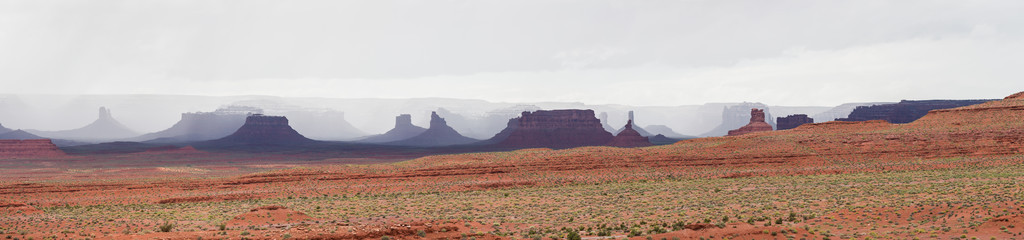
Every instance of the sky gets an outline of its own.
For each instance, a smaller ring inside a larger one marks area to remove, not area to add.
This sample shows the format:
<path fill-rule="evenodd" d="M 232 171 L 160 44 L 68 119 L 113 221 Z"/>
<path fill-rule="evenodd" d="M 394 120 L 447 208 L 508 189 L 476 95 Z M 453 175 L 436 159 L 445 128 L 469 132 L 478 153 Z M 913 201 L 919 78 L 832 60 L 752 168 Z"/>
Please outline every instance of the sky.
<path fill-rule="evenodd" d="M 849 102 L 897 101 L 903 99 L 998 98 L 1024 90 L 1024 13 L 1024 1 L 871 0 L 839 1 L 607 0 L 442 0 L 430 1 L 396 0 L 341 1 L 187 0 L 4 0 L 0 4 L 0 93 L 31 94 L 119 94 L 266 95 L 295 97 L 372 98 L 412 98 L 431 97 L 480 99 L 497 102 L 531 102 L 554 101 L 658 106 L 747 101 L 790 106 L 833 106 Z"/>

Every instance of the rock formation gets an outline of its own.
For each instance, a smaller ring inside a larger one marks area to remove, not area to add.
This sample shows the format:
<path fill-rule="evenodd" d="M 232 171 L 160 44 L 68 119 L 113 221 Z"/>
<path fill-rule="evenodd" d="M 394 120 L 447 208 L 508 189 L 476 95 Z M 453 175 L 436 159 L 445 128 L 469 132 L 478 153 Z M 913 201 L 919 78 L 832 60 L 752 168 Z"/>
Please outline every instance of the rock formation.
<path fill-rule="evenodd" d="M 742 103 L 740 104 L 724 106 L 722 113 L 722 119 L 721 124 L 710 131 L 700 135 L 701 136 L 709 136 L 714 137 L 727 135 L 729 130 L 736 129 L 748 124 L 750 115 L 749 114 L 750 109 L 754 108 L 767 110 L 767 105 L 760 103 Z M 765 112 L 767 124 L 774 125 L 774 119 L 769 112 Z"/>
<path fill-rule="evenodd" d="M 396 117 L 394 128 L 383 134 L 376 135 L 360 140 L 360 142 L 375 143 L 379 143 L 399 141 L 409 139 L 425 132 L 427 129 L 412 124 L 411 118 L 411 114 L 402 114 Z"/>
<path fill-rule="evenodd" d="M 223 138 L 214 141 L 214 142 L 225 143 L 260 144 L 272 144 L 285 145 L 309 143 L 314 141 L 305 137 L 290 127 L 287 117 L 281 116 L 268 116 L 260 114 L 254 114 L 247 117 L 245 123 L 232 134 Z"/>
<path fill-rule="evenodd" d="M 859 106 L 852 111 L 847 118 L 835 119 L 838 121 L 856 121 L 879 120 L 884 120 L 891 123 L 903 124 L 912 122 L 924 116 L 931 110 L 954 108 L 984 103 L 993 100 L 922 100 L 918 101 L 905 100 L 894 104 L 885 104 L 869 106 Z"/>
<path fill-rule="evenodd" d="M 261 114 L 262 110 L 258 108 L 235 106 L 228 106 L 230 107 L 220 108 L 213 112 L 204 112 L 182 113 L 179 121 L 169 128 L 161 131 L 147 134 L 131 139 L 134 141 L 144 141 L 165 143 L 203 141 L 222 138 L 232 134 L 242 126 L 250 114 Z"/>
<path fill-rule="evenodd" d="M 100 107 L 98 119 L 86 126 L 77 129 L 60 131 L 47 131 L 25 130 L 33 134 L 49 138 L 67 139 L 71 140 L 93 142 L 109 141 L 129 138 L 137 136 L 139 134 L 128 128 L 113 118 L 110 110 L 104 107 Z"/>
<path fill-rule="evenodd" d="M 754 108 L 750 110 L 750 119 L 748 124 L 735 130 L 731 130 L 728 132 L 728 136 L 736 136 L 754 132 L 769 131 L 773 131 L 772 126 L 765 122 L 765 114 L 763 109 L 758 109 Z"/>
<path fill-rule="evenodd" d="M 63 156 L 66 154 L 50 141 L 50 139 L 31 139 L 29 140 L 0 140 L 0 158 L 24 158 L 51 157 Z"/>
<path fill-rule="evenodd" d="M 431 116 L 430 127 L 420 134 L 408 139 L 386 143 L 390 145 L 412 146 L 423 147 L 449 146 L 454 145 L 462 145 L 477 142 L 478 140 L 463 136 L 449 126 L 445 120 L 436 114 L 436 112 L 432 112 Z"/>
<path fill-rule="evenodd" d="M 632 120 L 628 120 L 626 125 L 623 128 L 608 144 L 609 146 L 622 147 L 639 147 L 652 146 L 653 144 L 649 141 L 648 137 L 644 137 L 637 131 L 633 129 L 633 124 Z"/>
<path fill-rule="evenodd" d="M 507 128 L 493 138 L 488 142 L 497 142 L 497 145 L 505 147 L 524 148 L 544 147 L 553 148 L 566 148 L 584 146 L 598 146 L 607 144 L 613 138 L 612 134 L 603 129 L 601 121 L 595 118 L 593 110 L 539 110 L 534 112 L 523 112 L 521 117 L 510 120 Z"/>
<path fill-rule="evenodd" d="M 783 130 L 792 129 L 804 124 L 810 123 L 814 123 L 814 119 L 810 118 L 805 114 L 794 114 L 796 115 L 791 115 L 784 117 L 778 117 L 776 122 L 777 124 L 777 130 Z"/>
<path fill-rule="evenodd" d="M 631 125 L 633 130 L 637 132 L 642 136 L 647 137 L 652 136 L 654 135 L 650 133 L 644 129 L 632 124 L 629 125 Z M 628 122 L 633 123 L 635 123 L 634 112 L 635 111 L 628 111 Z M 618 134 L 626 128 L 624 127 L 619 129 L 614 132 L 616 135 Z"/>
<path fill-rule="evenodd" d="M 815 114 L 808 115 L 818 123 L 833 121 L 840 118 L 846 118 L 856 108 L 862 106 L 867 106 L 887 104 L 892 104 L 892 102 L 869 102 L 865 103 L 846 103 L 832 108 L 823 112 Z"/>

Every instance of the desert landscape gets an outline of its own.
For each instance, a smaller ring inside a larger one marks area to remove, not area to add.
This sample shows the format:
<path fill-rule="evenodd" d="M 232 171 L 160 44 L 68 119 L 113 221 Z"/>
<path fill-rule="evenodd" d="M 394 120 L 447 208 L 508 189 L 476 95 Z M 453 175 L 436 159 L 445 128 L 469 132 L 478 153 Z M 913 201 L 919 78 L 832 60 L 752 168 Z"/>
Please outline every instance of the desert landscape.
<path fill-rule="evenodd" d="M 360 154 L 226 151 L 211 147 L 164 147 L 129 153 L 95 153 L 65 154 L 59 148 L 23 146 L 33 152 L 0 161 L 1 236 L 12 239 L 361 239 L 843 239 L 859 238 L 926 239 L 972 238 L 985 239 L 1019 239 L 1024 231 L 1022 204 L 1024 164 L 1024 92 L 1006 98 L 963 107 L 934 110 L 908 124 L 894 124 L 879 120 L 804 124 L 793 129 L 752 131 L 734 136 L 691 139 L 667 145 L 640 147 L 587 146 L 564 148 L 524 148 L 516 150 L 437 148 L 388 157 L 373 157 L 377 149 L 368 147 Z M 257 129 L 240 128 L 250 137 L 292 135 L 294 131 L 279 130 L 287 125 L 262 122 Z M 764 126 L 764 116 L 753 110 L 750 125 Z M 641 138 L 627 126 L 630 139 Z M 287 144 L 312 141 L 292 138 Z M 599 122 L 584 125 L 600 129 Z"/>

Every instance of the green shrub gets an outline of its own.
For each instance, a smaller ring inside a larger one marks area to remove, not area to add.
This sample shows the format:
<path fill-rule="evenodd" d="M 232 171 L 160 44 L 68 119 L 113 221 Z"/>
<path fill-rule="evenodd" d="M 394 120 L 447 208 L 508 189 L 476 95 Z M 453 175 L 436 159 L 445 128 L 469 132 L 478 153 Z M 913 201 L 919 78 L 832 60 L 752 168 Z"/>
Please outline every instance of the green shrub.
<path fill-rule="evenodd" d="M 173 224 L 169 223 L 165 223 L 159 226 L 159 231 L 162 232 L 170 232 L 173 228 Z"/>

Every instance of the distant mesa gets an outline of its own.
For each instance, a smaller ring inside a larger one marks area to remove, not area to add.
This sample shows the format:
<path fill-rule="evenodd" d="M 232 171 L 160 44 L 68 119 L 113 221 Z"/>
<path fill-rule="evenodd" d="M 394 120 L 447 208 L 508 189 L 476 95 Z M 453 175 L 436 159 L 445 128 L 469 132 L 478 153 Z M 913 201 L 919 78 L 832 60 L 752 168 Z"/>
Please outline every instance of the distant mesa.
<path fill-rule="evenodd" d="M 837 119 L 844 118 L 848 117 L 853 110 L 858 107 L 863 106 L 867 106 L 887 104 L 892 104 L 892 102 L 867 102 L 865 103 L 846 103 L 832 108 L 823 112 L 811 115 L 810 117 L 815 120 L 816 123 L 821 123 L 825 122 L 834 121 Z"/>
<path fill-rule="evenodd" d="M 639 127 L 634 124 L 628 124 L 631 126 L 633 130 L 637 132 L 642 136 L 647 137 L 655 135 L 650 133 L 644 129 Z M 634 112 L 635 111 L 628 111 L 628 122 L 635 123 Z M 619 129 L 618 129 L 614 132 L 616 135 L 620 133 L 626 128 L 624 127 Z"/>
<path fill-rule="evenodd" d="M 230 135 L 220 139 L 214 140 L 214 142 L 227 143 L 262 144 L 267 144 L 290 145 L 315 142 L 303 136 L 289 126 L 288 119 L 283 116 L 270 116 L 259 114 L 254 114 L 247 117 L 244 124 L 236 131 Z"/>
<path fill-rule="evenodd" d="M 616 129 L 609 124 L 609 116 L 607 112 L 602 112 L 599 114 L 599 118 L 602 124 L 603 129 L 608 132 L 617 132 L 620 131 Z"/>
<path fill-rule="evenodd" d="M 902 124 L 912 122 L 924 116 L 931 110 L 953 108 L 979 104 L 995 100 L 991 99 L 989 100 L 904 100 L 898 103 L 867 106 L 859 106 L 852 111 L 847 118 L 835 119 L 838 121 L 854 121 L 883 120 L 892 123 Z"/>
<path fill-rule="evenodd" d="M 638 131 L 633 129 L 633 120 L 628 120 L 626 125 L 623 128 L 608 144 L 609 146 L 622 147 L 644 147 L 653 145 L 648 138 L 641 135 Z"/>
<path fill-rule="evenodd" d="M 738 129 L 729 131 L 727 136 L 737 136 L 754 132 L 771 131 L 773 130 L 772 126 L 765 122 L 765 113 L 763 109 L 758 109 L 754 108 L 750 110 L 750 119 L 748 124 Z"/>
<path fill-rule="evenodd" d="M 681 140 L 683 139 L 680 139 L 672 138 L 665 136 L 667 135 L 659 134 L 652 137 L 649 137 L 649 142 L 655 145 L 666 145 L 675 143 Z"/>
<path fill-rule="evenodd" d="M 644 128 L 651 134 L 658 135 L 663 135 L 664 137 L 676 139 L 684 139 L 695 138 L 697 137 L 685 135 L 676 132 L 668 126 L 662 125 L 649 125 Z"/>
<path fill-rule="evenodd" d="M 593 110 L 582 110 L 570 109 L 568 110 L 540 110 L 532 112 L 523 112 L 521 117 L 510 120 L 507 128 L 487 142 L 495 142 L 498 146 L 518 148 L 533 148 L 537 147 L 558 148 L 566 148 L 584 146 L 599 146 L 607 144 L 613 137 L 611 133 L 605 131 L 600 120 L 595 117 Z"/>
<path fill-rule="evenodd" d="M 13 158 L 26 158 L 49 157 L 54 157 L 65 156 L 65 153 L 58 148 L 50 139 L 31 139 L 27 140 L 0 140 L 0 158 L 10 159 Z"/>
<path fill-rule="evenodd" d="M 360 142 L 373 143 L 380 143 L 400 141 L 412 138 L 425 132 L 427 129 L 412 124 L 411 115 L 409 114 L 402 114 L 396 117 L 394 128 L 386 132 L 387 133 L 371 136 L 358 141 Z"/>
<path fill-rule="evenodd" d="M 8 133 L 9 132 L 14 131 L 11 129 L 5 128 L 1 123 L 0 125 L 0 134 Z"/>
<path fill-rule="evenodd" d="M 140 135 L 125 126 L 113 118 L 110 110 L 104 107 L 100 107 L 98 119 L 86 126 L 77 129 L 60 131 L 49 131 L 25 130 L 33 134 L 49 138 L 67 139 L 71 140 L 92 142 L 109 141 L 113 140 L 130 138 Z"/>
<path fill-rule="evenodd" d="M 710 131 L 700 135 L 701 136 L 710 136 L 714 137 L 727 135 L 730 130 L 736 129 L 749 124 L 750 115 L 749 114 L 750 109 L 754 108 L 768 110 L 767 105 L 760 103 L 750 103 L 746 102 L 740 104 L 724 107 L 722 113 L 722 119 L 721 124 Z M 772 116 L 765 110 L 765 115 L 768 122 L 765 123 L 770 126 L 774 124 Z"/>
<path fill-rule="evenodd" d="M 227 106 L 229 107 L 220 108 L 212 112 L 202 112 L 182 113 L 179 121 L 169 128 L 161 131 L 147 134 L 130 139 L 134 141 L 143 141 L 163 143 L 205 141 L 222 138 L 232 134 L 242 126 L 245 122 L 247 117 L 252 114 L 262 114 L 262 110 L 254 107 L 236 106 Z"/>
<path fill-rule="evenodd" d="M 289 118 L 294 129 L 308 138 L 319 140 L 352 140 L 367 135 L 364 132 L 356 128 L 345 119 L 345 112 L 333 110 L 315 109 L 303 109 L 280 112 L 272 112 Z"/>
<path fill-rule="evenodd" d="M 463 145 L 478 142 L 478 140 L 463 136 L 453 128 L 447 125 L 446 121 L 442 117 L 438 116 L 436 112 L 432 112 L 430 124 L 429 128 L 414 137 L 403 140 L 385 143 L 391 145 L 426 147 L 448 146 L 457 145 Z"/>
<path fill-rule="evenodd" d="M 778 117 L 776 121 L 777 125 L 777 130 L 783 130 L 792 129 L 804 124 L 814 123 L 814 119 L 810 118 L 805 114 L 796 114 L 783 117 Z"/>

